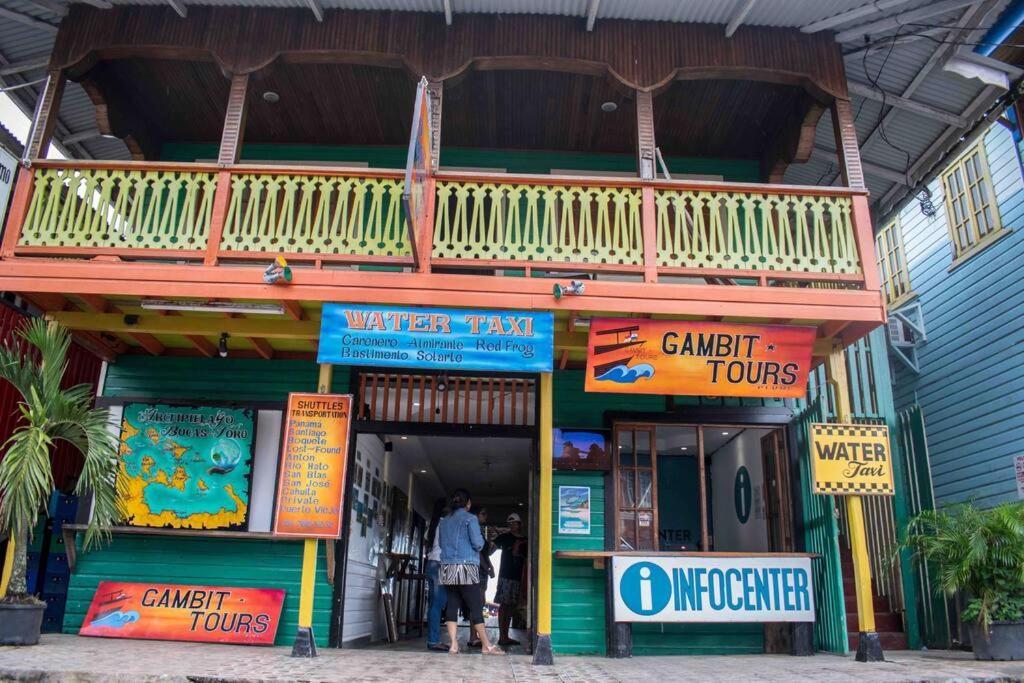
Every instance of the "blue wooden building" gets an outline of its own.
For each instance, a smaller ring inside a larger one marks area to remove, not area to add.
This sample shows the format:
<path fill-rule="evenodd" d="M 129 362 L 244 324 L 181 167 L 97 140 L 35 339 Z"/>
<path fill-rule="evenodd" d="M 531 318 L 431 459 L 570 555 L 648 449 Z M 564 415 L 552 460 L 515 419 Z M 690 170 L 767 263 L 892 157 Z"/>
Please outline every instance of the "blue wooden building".
<path fill-rule="evenodd" d="M 1024 283 L 1015 273 L 1024 259 L 1024 234 L 1021 230 L 1024 199 L 1019 136 L 1003 121 L 995 122 L 946 165 L 919 195 L 905 205 L 878 233 L 877 242 L 890 314 L 888 329 L 896 409 L 921 411 L 936 503 L 940 505 L 969 501 L 988 506 L 1019 498 L 1013 462 L 1024 437 L 1024 325 L 1018 313 L 1024 303 Z"/>

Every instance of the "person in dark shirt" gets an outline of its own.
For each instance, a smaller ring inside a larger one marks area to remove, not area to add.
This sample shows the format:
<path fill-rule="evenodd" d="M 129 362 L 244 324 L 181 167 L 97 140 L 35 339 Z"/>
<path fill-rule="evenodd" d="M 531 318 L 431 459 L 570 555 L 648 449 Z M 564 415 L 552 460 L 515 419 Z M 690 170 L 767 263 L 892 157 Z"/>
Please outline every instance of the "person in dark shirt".
<path fill-rule="evenodd" d="M 486 540 L 487 533 L 484 533 L 485 541 L 484 547 L 480 552 L 480 584 L 479 582 L 482 603 L 486 610 L 486 595 L 489 579 L 495 576 L 494 568 L 489 556 L 493 549 L 491 542 Z M 482 507 L 477 510 L 477 517 L 482 529 L 486 528 L 487 522 L 487 507 Z M 475 634 L 471 632 L 467 645 L 473 648 L 482 646 L 480 640 L 475 637 Z"/>
<path fill-rule="evenodd" d="M 528 550 L 528 541 L 522 530 L 522 519 L 517 513 L 511 513 L 506 519 L 510 530 L 496 537 L 493 542 L 493 549 L 502 549 L 495 600 L 499 606 L 499 645 L 518 645 L 519 641 L 509 637 L 509 628 L 518 602 L 527 564 Z"/>

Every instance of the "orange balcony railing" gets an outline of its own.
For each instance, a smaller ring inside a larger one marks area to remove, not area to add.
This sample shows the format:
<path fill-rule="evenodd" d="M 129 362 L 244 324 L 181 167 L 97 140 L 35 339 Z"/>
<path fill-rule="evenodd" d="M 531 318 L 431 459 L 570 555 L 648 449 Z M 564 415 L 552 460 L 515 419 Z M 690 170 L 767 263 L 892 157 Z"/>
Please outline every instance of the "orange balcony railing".
<path fill-rule="evenodd" d="M 116 256 L 125 260 L 167 260 L 215 264 L 281 254 L 290 260 L 320 268 L 330 265 L 386 265 L 423 270 L 440 269 L 518 275 L 549 271 L 630 275 L 646 281 L 697 277 L 708 283 L 772 285 L 806 281 L 853 289 L 878 289 L 866 193 L 851 189 L 692 181 L 643 182 L 625 179 L 456 173 L 440 173 L 431 181 L 434 202 L 424 228 L 414 236 L 407 227 L 402 203 L 403 173 L 388 170 L 272 166 L 42 161 L 21 172 L 2 244 L 2 256 L 81 258 Z"/>

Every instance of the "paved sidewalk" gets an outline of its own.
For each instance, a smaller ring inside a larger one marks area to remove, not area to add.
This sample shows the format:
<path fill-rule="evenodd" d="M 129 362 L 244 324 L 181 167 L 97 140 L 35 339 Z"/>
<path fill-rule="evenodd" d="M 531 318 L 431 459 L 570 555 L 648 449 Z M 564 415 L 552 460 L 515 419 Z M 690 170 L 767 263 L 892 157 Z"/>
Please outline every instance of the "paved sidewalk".
<path fill-rule="evenodd" d="M 73 636 L 47 635 L 38 646 L 26 648 L 0 647 L 0 681 L 137 683 L 294 681 L 315 682 L 351 681 L 399 683 L 454 683 L 460 681 L 506 682 L 551 681 L 566 683 L 636 681 L 787 681 L 1024 681 L 1024 662 L 975 662 L 967 652 L 888 652 L 888 662 L 868 665 L 857 663 L 851 658 L 822 654 L 806 658 L 771 655 L 679 657 L 645 657 L 619 661 L 596 657 L 558 657 L 555 667 L 533 667 L 528 656 L 487 657 L 477 654 L 457 655 L 388 651 L 382 648 L 325 651 L 315 660 L 292 659 L 288 649 L 88 638 Z"/>

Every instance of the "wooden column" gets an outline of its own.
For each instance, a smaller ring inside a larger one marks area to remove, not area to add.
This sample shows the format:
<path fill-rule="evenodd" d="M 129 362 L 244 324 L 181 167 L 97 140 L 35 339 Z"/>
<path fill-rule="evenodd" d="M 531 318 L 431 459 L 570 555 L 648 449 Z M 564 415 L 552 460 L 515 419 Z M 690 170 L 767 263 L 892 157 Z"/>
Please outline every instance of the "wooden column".
<path fill-rule="evenodd" d="M 554 663 L 551 642 L 552 604 L 553 534 L 553 390 L 553 374 L 549 372 L 540 373 L 539 390 L 539 479 L 537 521 L 538 525 L 537 606 L 536 643 L 533 659 L 533 665 L 550 665 Z"/>
<path fill-rule="evenodd" d="M 652 94 L 647 91 L 636 91 L 637 145 L 638 174 L 642 182 L 654 181 L 656 159 Z M 642 197 L 641 215 L 644 265 L 644 281 L 652 283 L 657 281 L 657 234 L 656 223 L 657 219 L 654 188 L 645 186 L 641 189 Z"/>
<path fill-rule="evenodd" d="M 246 100 L 249 76 L 248 74 L 236 74 L 232 76 L 229 91 L 229 96 L 218 156 L 218 164 L 230 165 L 237 163 L 240 155 L 242 141 L 244 134 L 246 111 Z"/>
<path fill-rule="evenodd" d="M 23 155 L 23 162 L 30 162 L 35 159 L 45 158 L 49 147 L 58 118 L 61 100 L 65 84 L 65 77 L 62 69 L 53 69 L 48 71 L 45 82 L 36 107 Z"/>
<path fill-rule="evenodd" d="M 304 541 L 299 603 L 298 628 L 291 656 L 296 657 L 305 657 L 312 658 L 318 656 L 312 625 L 318 546 L 318 538 L 305 538 Z M 329 364 L 320 364 L 317 388 L 317 393 L 322 394 L 330 393 L 333 375 L 333 366 Z"/>
<path fill-rule="evenodd" d="M 427 91 L 430 107 L 431 146 L 432 173 L 438 172 L 441 144 L 441 132 L 443 101 L 443 80 L 429 80 Z"/>
<path fill-rule="evenodd" d="M 836 147 L 843 182 L 847 187 L 862 189 L 866 187 L 860 156 L 856 130 L 854 123 L 850 100 L 837 98 L 833 103 L 831 109 L 832 121 Z"/>
<path fill-rule="evenodd" d="M 858 661 L 882 661 L 884 657 L 878 635 L 875 631 L 875 619 L 870 564 L 861 496 L 850 495 L 845 497 L 848 529 L 854 571 L 859 637 L 856 657 Z M 827 381 L 834 391 L 836 420 L 841 423 L 850 421 L 852 410 L 844 349 L 837 345 L 829 354 L 825 364 Z"/>

